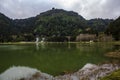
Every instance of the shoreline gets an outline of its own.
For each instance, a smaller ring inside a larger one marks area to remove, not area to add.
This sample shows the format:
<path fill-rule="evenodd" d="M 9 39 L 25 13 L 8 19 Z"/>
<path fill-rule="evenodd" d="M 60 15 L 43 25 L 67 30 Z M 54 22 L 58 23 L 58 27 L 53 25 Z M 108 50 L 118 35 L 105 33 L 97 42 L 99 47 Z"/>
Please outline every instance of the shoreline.
<path fill-rule="evenodd" d="M 52 43 L 79 43 L 83 44 L 92 43 L 109 43 L 113 44 L 120 45 L 120 41 L 116 41 L 108 42 L 91 42 L 88 41 L 84 42 L 38 42 L 39 44 L 46 43 L 44 44 L 49 43 L 47 44 Z M 1 43 L 0 41 L 0 45 L 5 44 L 36 44 L 36 42 L 28 42 L 22 41 L 20 42 L 5 42 Z"/>

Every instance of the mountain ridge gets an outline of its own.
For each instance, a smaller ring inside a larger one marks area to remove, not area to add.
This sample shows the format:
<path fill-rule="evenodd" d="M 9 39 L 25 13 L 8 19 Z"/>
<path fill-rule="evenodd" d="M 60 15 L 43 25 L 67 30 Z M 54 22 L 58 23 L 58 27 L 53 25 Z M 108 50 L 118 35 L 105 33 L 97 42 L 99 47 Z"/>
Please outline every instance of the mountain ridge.
<path fill-rule="evenodd" d="M 10 26 L 9 33 L 10 33 L 12 33 L 9 35 L 9 39 L 6 40 L 5 38 L 1 37 L 5 33 L 8 33 L 6 30 L 7 29 L 1 29 L 4 33 L 2 33 L 1 32 L 0 41 L 4 42 L 5 41 L 33 41 L 36 35 L 39 35 L 39 37 L 55 37 L 72 36 L 76 36 L 81 33 L 92 33 L 96 34 L 96 32 L 104 32 L 107 27 L 109 24 L 109 23 L 113 21 L 112 19 L 95 19 L 87 20 L 83 17 L 77 13 L 72 11 L 67 11 L 62 9 L 58 9 L 52 8 L 53 9 L 40 13 L 41 14 L 34 16 L 36 17 L 32 17 L 24 19 L 14 19 L 14 20 L 9 18 L 3 14 L 1 12 L 0 17 L 1 21 L 0 20 L 0 25 L 2 24 L 2 20 L 7 19 L 9 23 L 5 22 L 5 24 L 3 26 Z M 86 31 L 87 28 L 91 29 L 89 30 L 91 31 Z M 0 27 L 3 28 L 1 25 Z"/>

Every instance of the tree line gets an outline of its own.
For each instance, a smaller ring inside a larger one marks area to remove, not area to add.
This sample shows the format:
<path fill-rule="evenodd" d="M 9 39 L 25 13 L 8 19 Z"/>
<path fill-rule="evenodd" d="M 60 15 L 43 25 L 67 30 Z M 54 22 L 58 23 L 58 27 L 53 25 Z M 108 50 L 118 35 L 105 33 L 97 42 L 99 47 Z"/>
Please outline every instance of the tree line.
<path fill-rule="evenodd" d="M 67 40 L 67 36 L 71 36 L 71 40 L 73 40 L 74 41 L 76 36 L 82 33 L 83 34 L 97 34 L 101 32 L 105 32 L 107 34 L 111 34 L 116 38 L 114 39 L 119 40 L 120 38 L 118 38 L 116 30 L 117 28 L 119 31 L 118 24 L 119 26 L 119 22 L 118 20 L 113 21 L 112 19 L 102 19 L 98 18 L 89 20 L 87 20 L 77 13 L 72 11 L 66 11 L 62 9 L 52 9 L 45 12 L 41 13 L 38 15 L 37 16 L 25 19 L 16 19 L 14 20 L 9 18 L 3 14 L 0 13 L 0 42 L 4 42 L 26 41 L 35 41 L 35 37 L 37 36 L 41 37 L 39 38 L 45 37 L 47 41 L 63 41 Z M 113 25 L 114 27 L 115 29 L 113 29 Z M 116 27 L 117 25 L 118 27 Z"/>

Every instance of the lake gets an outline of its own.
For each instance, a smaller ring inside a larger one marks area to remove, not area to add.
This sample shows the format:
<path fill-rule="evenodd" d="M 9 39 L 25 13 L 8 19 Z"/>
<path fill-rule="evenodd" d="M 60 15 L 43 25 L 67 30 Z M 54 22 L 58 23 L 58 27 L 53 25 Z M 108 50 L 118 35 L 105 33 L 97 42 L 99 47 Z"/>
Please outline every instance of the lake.
<path fill-rule="evenodd" d="M 81 68 L 86 64 L 88 63 L 97 64 L 101 64 L 106 62 L 110 62 L 118 59 L 113 58 L 109 58 L 104 56 L 105 54 L 106 53 L 114 50 L 118 48 L 120 48 L 120 46 L 116 46 L 112 44 L 108 43 L 38 43 L 40 44 L 35 45 L 37 44 L 2 44 L 0 46 L 0 73 L 1 73 L 7 69 L 12 66 L 26 66 L 30 67 L 35 68 L 44 72 L 54 75 L 64 74 L 66 72 L 72 72 L 76 71 Z"/>

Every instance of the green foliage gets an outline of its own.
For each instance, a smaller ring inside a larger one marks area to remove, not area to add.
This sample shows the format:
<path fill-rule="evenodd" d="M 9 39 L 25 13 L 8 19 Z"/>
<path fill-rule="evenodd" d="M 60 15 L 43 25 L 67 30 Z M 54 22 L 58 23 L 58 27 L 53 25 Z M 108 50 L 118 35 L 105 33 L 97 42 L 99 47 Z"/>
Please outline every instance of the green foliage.
<path fill-rule="evenodd" d="M 120 40 L 120 16 L 119 18 L 112 22 L 110 24 L 106 31 L 107 34 L 112 34 L 112 35 L 115 39 L 116 40 Z"/>
<path fill-rule="evenodd" d="M 74 36 L 80 34 L 80 30 L 84 29 L 87 25 L 86 26 L 86 22 L 84 18 L 80 16 L 76 13 L 74 12 L 70 12 L 59 9 L 54 9 L 50 10 L 41 14 L 37 16 L 38 20 L 36 22 L 36 26 L 37 26 L 35 30 L 36 34 L 40 35 L 41 36 L 55 37 L 53 36 L 58 37 L 59 37 L 62 36 L 60 37 L 64 36 L 62 37 L 67 36 Z"/>
<path fill-rule="evenodd" d="M 37 34 L 40 37 L 45 37 L 51 40 L 55 40 L 61 41 L 61 37 L 63 40 L 62 39 L 63 42 L 66 38 L 66 36 L 74 37 L 80 34 L 80 33 L 97 34 L 99 33 L 97 32 L 104 32 L 106 28 L 108 25 L 112 20 L 106 19 L 99 19 L 85 20 L 83 17 L 72 11 L 66 11 L 61 9 L 57 9 L 53 8 L 52 10 L 49 10 L 40 14 L 35 17 L 33 17 L 25 19 L 14 19 L 16 20 L 9 19 L 9 18 L 2 14 L 0 14 L 0 42 L 17 41 L 34 41 Z M 60 40 L 58 40 L 59 38 Z M 74 38 L 73 40 L 75 40 Z M 58 39 L 55 39 L 56 38 Z"/>
<path fill-rule="evenodd" d="M 120 80 L 120 70 L 118 70 L 112 73 L 112 74 L 101 79 L 102 80 Z"/>
<path fill-rule="evenodd" d="M 11 20 L 4 15 L 0 13 L 0 41 L 3 42 L 11 40 L 10 36 L 12 33 L 11 34 L 12 29 L 10 28 L 12 27 Z"/>
<path fill-rule="evenodd" d="M 92 29 L 97 32 L 104 32 L 108 26 L 110 22 L 114 21 L 111 19 L 103 19 L 97 18 L 99 19 L 94 19 L 88 20 L 88 25 L 91 26 Z"/>

